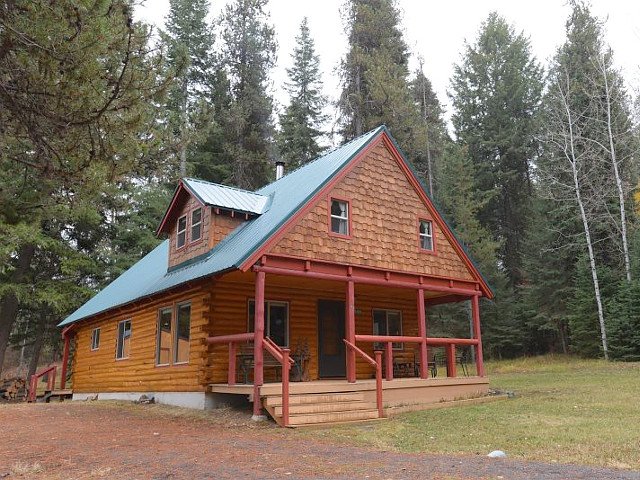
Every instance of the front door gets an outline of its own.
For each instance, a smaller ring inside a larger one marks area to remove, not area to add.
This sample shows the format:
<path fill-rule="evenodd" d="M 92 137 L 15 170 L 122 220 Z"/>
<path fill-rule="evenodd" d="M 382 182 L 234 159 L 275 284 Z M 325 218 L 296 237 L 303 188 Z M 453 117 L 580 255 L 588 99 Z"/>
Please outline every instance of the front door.
<path fill-rule="evenodd" d="M 332 300 L 318 300 L 318 320 L 319 342 L 318 348 L 319 362 L 319 376 L 324 378 L 331 377 L 346 377 L 345 350 L 345 345 L 343 341 L 345 334 L 345 302 Z"/>

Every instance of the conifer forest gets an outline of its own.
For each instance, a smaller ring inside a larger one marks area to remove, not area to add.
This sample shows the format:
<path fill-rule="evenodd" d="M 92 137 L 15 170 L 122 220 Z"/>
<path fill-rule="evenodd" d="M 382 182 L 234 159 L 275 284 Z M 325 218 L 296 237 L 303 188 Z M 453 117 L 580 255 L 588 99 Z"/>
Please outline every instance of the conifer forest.
<path fill-rule="evenodd" d="M 457 57 L 448 92 L 449 118 L 429 79 L 428 62 L 406 42 L 400 2 L 392 0 L 345 0 L 341 13 L 348 49 L 332 72 L 339 78 L 340 91 L 330 96 L 322 80 L 314 33 L 306 19 L 301 22 L 292 51 L 279 49 L 267 0 L 230 0 L 213 16 L 209 0 L 169 0 L 169 14 L 157 28 L 136 19 L 134 0 L 0 0 L 0 371 L 18 359 L 32 374 L 39 365 L 59 358 L 62 343 L 58 323 L 161 242 L 154 234 L 179 178 L 186 176 L 253 190 L 275 180 L 275 161 L 284 161 L 289 171 L 384 123 L 417 171 L 431 196 L 496 293 L 495 300 L 481 300 L 485 357 L 503 358 L 554 352 L 624 361 L 640 361 L 640 211 L 638 109 L 606 38 L 605 20 L 597 17 L 586 0 L 570 0 L 564 40 L 548 60 L 535 58 L 529 37 L 497 12 L 477 21 L 477 31 Z M 469 306 L 463 303 L 429 309 L 429 333 L 469 336 Z M 274 99 L 272 72 L 278 58 L 290 58 L 285 89 L 288 99 L 282 105 Z"/>

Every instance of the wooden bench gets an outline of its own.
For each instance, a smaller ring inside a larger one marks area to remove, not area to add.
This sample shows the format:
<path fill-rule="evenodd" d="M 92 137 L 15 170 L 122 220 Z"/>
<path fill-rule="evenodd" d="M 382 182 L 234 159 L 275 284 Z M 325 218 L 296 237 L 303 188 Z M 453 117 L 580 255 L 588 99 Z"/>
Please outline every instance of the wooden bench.
<path fill-rule="evenodd" d="M 239 346 L 237 357 L 237 364 L 243 374 L 243 380 L 246 385 L 248 382 L 249 374 L 253 371 L 255 366 L 254 355 L 254 348 L 253 343 L 244 343 Z M 268 351 L 263 351 L 263 368 L 265 372 L 272 372 L 274 381 L 281 380 L 282 374 L 282 366 L 280 362 L 271 355 Z M 296 363 L 292 365 L 292 369 L 296 369 L 297 378 L 302 379 L 300 363 L 299 359 L 294 359 Z"/>

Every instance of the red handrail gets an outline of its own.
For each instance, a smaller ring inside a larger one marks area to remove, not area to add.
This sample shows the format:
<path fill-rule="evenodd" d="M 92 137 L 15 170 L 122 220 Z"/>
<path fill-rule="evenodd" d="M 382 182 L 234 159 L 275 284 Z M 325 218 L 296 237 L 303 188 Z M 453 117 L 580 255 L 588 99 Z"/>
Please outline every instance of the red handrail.
<path fill-rule="evenodd" d="M 277 360 L 281 363 L 282 373 L 282 420 L 283 426 L 288 426 L 289 422 L 289 377 L 291 364 L 296 362 L 290 358 L 290 349 L 280 347 L 268 337 L 264 337 L 263 340 L 263 347 Z"/>
<path fill-rule="evenodd" d="M 384 418 L 382 391 L 382 359 L 381 361 L 382 352 L 378 350 L 375 351 L 375 360 L 354 344 L 345 339 L 343 339 L 348 348 L 350 348 L 356 353 L 363 357 L 367 362 L 376 367 L 376 400 L 379 418 Z"/>
<path fill-rule="evenodd" d="M 32 375 L 30 379 L 30 386 L 29 391 L 28 402 L 33 402 L 36 400 L 37 392 L 37 387 L 38 379 L 46 375 L 48 376 L 47 381 L 47 390 L 52 391 L 55 385 L 55 381 L 57 369 L 57 365 L 53 365 L 44 369 L 42 371 Z"/>

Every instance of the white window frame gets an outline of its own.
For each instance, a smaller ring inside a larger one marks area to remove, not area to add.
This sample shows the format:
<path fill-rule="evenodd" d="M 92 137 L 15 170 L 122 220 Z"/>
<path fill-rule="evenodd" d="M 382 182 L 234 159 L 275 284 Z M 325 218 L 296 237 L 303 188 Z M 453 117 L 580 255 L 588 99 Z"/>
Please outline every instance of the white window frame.
<path fill-rule="evenodd" d="M 191 211 L 191 216 L 190 238 L 189 240 L 191 244 L 202 239 L 203 235 L 202 227 L 203 219 L 203 210 L 201 206 Z M 200 231 L 198 237 L 194 239 L 193 234 L 194 228 L 198 226 L 200 227 Z M 194 223 L 193 220 L 194 215 L 198 210 L 200 213 L 200 218 L 198 222 Z"/>
<path fill-rule="evenodd" d="M 289 333 L 290 321 L 290 303 L 287 301 L 283 301 L 265 300 L 265 337 L 270 336 L 271 322 L 270 305 L 279 306 L 286 306 L 287 316 L 286 314 L 285 337 L 285 345 L 278 345 L 282 348 L 289 347 L 290 339 Z M 248 308 L 247 313 L 247 332 L 254 332 L 255 318 L 255 298 L 249 298 L 247 305 Z M 251 314 L 252 310 L 254 315 L 254 325 L 251 324 Z"/>
<path fill-rule="evenodd" d="M 385 329 L 386 331 L 382 333 L 377 334 L 385 336 L 390 336 L 389 329 L 389 313 L 398 314 L 399 318 L 400 330 L 399 336 L 403 336 L 403 316 L 401 310 L 380 308 L 372 308 L 372 331 L 375 324 L 375 312 L 384 312 L 385 316 Z M 392 342 L 392 350 L 404 350 L 404 346 L 402 342 Z M 374 343 L 374 348 L 382 348 L 382 345 L 378 343 Z"/>
<path fill-rule="evenodd" d="M 330 212 L 330 230 L 332 234 L 337 235 L 348 237 L 350 234 L 350 222 L 349 218 L 350 212 L 350 202 L 339 198 L 333 198 L 333 196 L 330 200 L 330 206 L 329 204 Z M 336 202 L 339 204 L 344 204 L 346 207 L 345 212 L 346 216 L 338 215 L 334 215 L 332 207 L 334 202 Z M 342 233 L 338 231 L 333 231 L 333 221 L 334 219 L 338 220 L 340 226 L 343 221 L 346 226 L 346 233 Z"/>
<path fill-rule="evenodd" d="M 188 215 L 183 215 L 178 218 L 176 225 L 176 251 L 186 246 L 187 244 Z M 184 229 L 180 231 L 180 222 L 184 217 Z M 184 233 L 184 241 L 182 245 L 180 245 L 180 235 Z"/>
<path fill-rule="evenodd" d="M 100 333 L 101 327 L 97 327 L 92 330 L 91 345 L 91 351 L 94 351 L 99 349 L 100 339 Z"/>
<path fill-rule="evenodd" d="M 418 229 L 420 246 L 421 250 L 426 251 L 433 252 L 434 250 L 433 222 L 428 219 L 419 218 L 419 224 Z M 430 244 L 430 248 L 425 248 L 423 244 L 423 239 L 428 239 Z M 421 231 L 423 224 L 428 226 L 428 234 L 425 227 L 425 234 Z"/>
<path fill-rule="evenodd" d="M 124 360 L 130 358 L 131 343 L 132 335 L 132 319 L 129 318 L 118 322 L 117 330 L 116 347 L 116 360 Z M 129 343 L 129 351 L 127 356 L 122 356 L 118 356 L 121 344 L 122 344 L 123 355 L 124 355 L 124 347 L 123 343 L 126 337 L 125 338 L 126 329 L 123 328 L 122 339 L 120 335 L 120 326 L 126 324 L 127 321 L 129 324 L 129 337 L 128 335 Z"/>

